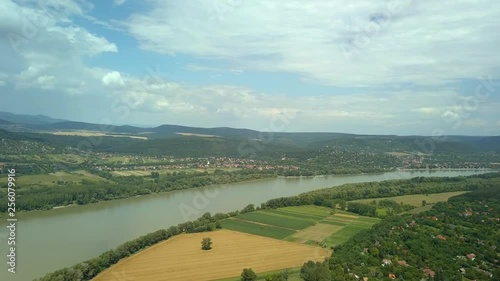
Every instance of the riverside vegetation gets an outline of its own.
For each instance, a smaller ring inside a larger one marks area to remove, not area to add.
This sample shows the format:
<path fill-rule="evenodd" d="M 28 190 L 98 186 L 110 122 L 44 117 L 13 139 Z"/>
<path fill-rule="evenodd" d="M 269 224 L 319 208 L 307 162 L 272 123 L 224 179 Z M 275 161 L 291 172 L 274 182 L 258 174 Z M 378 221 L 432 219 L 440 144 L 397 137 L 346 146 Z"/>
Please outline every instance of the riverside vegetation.
<path fill-rule="evenodd" d="M 498 255 L 500 206 L 500 173 L 491 173 L 466 177 L 444 178 L 419 178 L 368 183 L 352 184 L 309 192 L 296 196 L 272 199 L 255 209 L 251 204 L 242 210 L 225 214 L 205 214 L 197 220 L 181 224 L 146 235 L 106 252 L 94 259 L 49 274 L 37 280 L 89 280 L 118 261 L 148 247 L 178 234 L 209 231 L 223 227 L 222 221 L 242 214 L 250 214 L 259 209 L 267 210 L 290 206 L 314 205 L 339 208 L 344 201 L 348 210 L 350 201 L 359 199 L 389 197 L 413 194 L 425 194 L 456 191 L 471 191 L 453 198 L 446 203 L 436 203 L 431 210 L 416 214 L 389 215 L 371 229 L 359 232 L 342 245 L 333 246 L 334 254 L 324 262 L 306 262 L 300 272 L 301 278 L 306 281 L 347 280 L 356 280 L 356 276 L 365 276 L 373 280 L 386 280 L 389 274 L 410 280 L 419 280 L 427 277 L 436 280 L 448 280 L 452 277 L 457 276 L 480 280 L 489 280 L 490 276 L 499 277 Z"/>

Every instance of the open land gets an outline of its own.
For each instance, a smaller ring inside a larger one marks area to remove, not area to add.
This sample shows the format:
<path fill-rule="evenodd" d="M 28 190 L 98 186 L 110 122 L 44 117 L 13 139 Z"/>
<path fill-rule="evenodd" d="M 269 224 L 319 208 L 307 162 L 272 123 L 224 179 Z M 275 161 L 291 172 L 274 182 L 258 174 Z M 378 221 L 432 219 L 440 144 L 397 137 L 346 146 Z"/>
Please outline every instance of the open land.
<path fill-rule="evenodd" d="M 288 242 L 245 233 L 227 230 L 221 230 L 207 233 L 183 234 L 156 245 L 120 262 L 116 265 L 105 271 L 92 280 L 97 281 L 110 281 L 120 277 L 135 280 L 153 281 L 166 280 L 186 281 L 199 280 L 215 280 L 239 275 L 243 268 L 251 268 L 257 272 L 266 272 L 286 268 L 292 268 L 300 266 L 308 260 L 322 261 L 331 254 L 330 250 L 312 246 Z M 201 239 L 209 236 L 213 242 L 213 249 L 208 251 L 201 250 Z"/>
<path fill-rule="evenodd" d="M 402 203 L 412 205 L 418 208 L 410 210 L 409 213 L 418 213 L 429 210 L 431 209 L 433 204 L 440 202 L 446 202 L 451 197 L 457 196 L 462 194 L 467 191 L 460 191 L 456 192 L 450 192 L 440 193 L 426 194 L 410 195 L 391 197 L 377 198 L 365 199 L 350 201 L 355 202 L 368 204 L 374 201 L 372 200 L 378 201 L 387 199 L 397 201 L 395 202 Z M 426 202 L 426 206 L 422 206 L 422 202 L 425 200 Z M 377 209 L 378 213 L 385 211 Z"/>
<path fill-rule="evenodd" d="M 314 206 L 298 206 L 296 207 L 287 207 L 274 210 L 262 210 L 249 213 L 241 214 L 235 217 L 222 221 L 223 228 L 294 242 L 316 245 L 321 245 L 326 247 L 333 246 L 340 244 L 359 232 L 369 228 L 380 219 L 361 216 L 346 212 L 331 209 L 326 207 Z"/>

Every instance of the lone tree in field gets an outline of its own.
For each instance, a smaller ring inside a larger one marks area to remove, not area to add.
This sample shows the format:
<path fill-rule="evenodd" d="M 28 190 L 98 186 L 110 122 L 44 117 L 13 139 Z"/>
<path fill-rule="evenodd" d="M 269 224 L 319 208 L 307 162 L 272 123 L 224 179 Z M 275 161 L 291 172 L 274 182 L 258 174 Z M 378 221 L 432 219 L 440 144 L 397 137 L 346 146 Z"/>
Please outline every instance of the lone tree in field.
<path fill-rule="evenodd" d="M 241 281 L 253 281 L 257 279 L 257 275 L 256 274 L 251 268 L 244 268 L 241 275 Z"/>
<path fill-rule="evenodd" d="M 208 250 L 212 249 L 212 242 L 211 238 L 203 238 L 201 244 L 202 244 L 201 249 L 204 250 Z"/>

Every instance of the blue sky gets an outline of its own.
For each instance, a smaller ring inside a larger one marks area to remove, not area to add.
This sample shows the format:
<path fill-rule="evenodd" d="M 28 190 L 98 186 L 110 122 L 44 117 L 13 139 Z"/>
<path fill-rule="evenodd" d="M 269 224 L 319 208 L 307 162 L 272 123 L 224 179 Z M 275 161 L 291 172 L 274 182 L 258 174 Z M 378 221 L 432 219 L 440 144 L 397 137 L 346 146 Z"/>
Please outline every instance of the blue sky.
<path fill-rule="evenodd" d="M 5 0 L 0 3 L 0 55 L 0 110 L 26 114 L 43 114 L 57 118 L 90 122 L 151 126 L 170 124 L 206 127 L 226 126 L 262 130 L 276 130 L 272 125 L 277 118 L 287 119 L 282 131 L 326 131 L 374 134 L 423 135 L 439 134 L 500 135 L 500 59 L 499 52 L 500 4 L 496 1 L 431 1 L 393 0 L 389 1 L 209 0 L 150 0 L 146 1 L 118 0 L 89 1 L 83 0 Z"/>

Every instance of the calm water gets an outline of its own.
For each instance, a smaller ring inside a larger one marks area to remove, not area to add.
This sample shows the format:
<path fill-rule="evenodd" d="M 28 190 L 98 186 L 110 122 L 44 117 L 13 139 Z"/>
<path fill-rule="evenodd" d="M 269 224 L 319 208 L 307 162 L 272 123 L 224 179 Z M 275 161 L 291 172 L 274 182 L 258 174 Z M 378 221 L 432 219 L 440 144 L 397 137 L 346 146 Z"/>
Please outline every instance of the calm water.
<path fill-rule="evenodd" d="M 351 183 L 374 181 L 422 176 L 449 176 L 470 175 L 488 172 L 485 170 L 448 171 L 407 171 L 381 174 L 315 177 L 311 178 L 281 178 L 179 191 L 104 202 L 83 206 L 75 206 L 39 212 L 18 214 L 17 231 L 17 274 L 7 273 L 6 255 L 7 247 L 6 240 L 7 230 L 4 218 L 0 224 L 0 280 L 25 281 L 40 277 L 47 273 L 94 257 L 125 242 L 159 229 L 197 218 L 206 212 L 227 212 L 240 209 L 251 203 L 258 205 L 272 198 L 289 196 L 317 189 Z"/>

